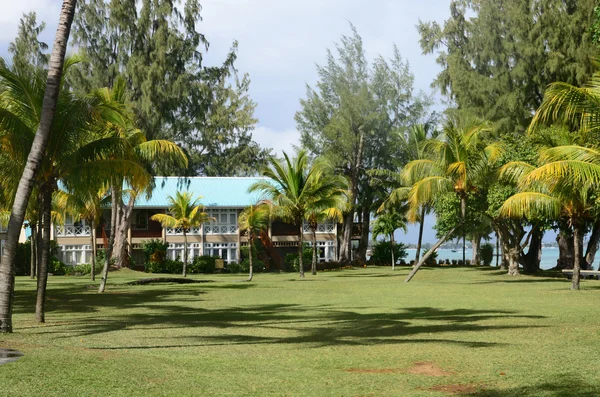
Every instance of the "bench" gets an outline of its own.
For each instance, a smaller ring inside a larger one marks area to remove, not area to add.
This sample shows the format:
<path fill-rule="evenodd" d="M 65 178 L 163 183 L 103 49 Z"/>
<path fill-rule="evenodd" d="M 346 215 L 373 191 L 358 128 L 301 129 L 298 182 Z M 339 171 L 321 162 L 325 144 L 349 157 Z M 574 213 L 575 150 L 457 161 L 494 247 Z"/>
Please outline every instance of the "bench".
<path fill-rule="evenodd" d="M 590 270 L 580 270 L 580 277 L 585 279 L 590 278 L 594 278 L 600 280 L 600 271 Z M 573 269 L 563 269 L 562 272 L 568 279 L 571 279 L 573 275 Z"/>

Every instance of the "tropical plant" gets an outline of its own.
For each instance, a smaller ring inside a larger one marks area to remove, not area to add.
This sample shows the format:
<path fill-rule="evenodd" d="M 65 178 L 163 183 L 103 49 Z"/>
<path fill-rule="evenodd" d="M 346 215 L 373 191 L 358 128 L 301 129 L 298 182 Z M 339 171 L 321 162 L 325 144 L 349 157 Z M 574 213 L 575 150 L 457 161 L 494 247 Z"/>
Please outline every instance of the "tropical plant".
<path fill-rule="evenodd" d="M 188 251 L 188 245 L 187 234 L 191 228 L 200 226 L 204 223 L 213 220 L 204 210 L 204 206 L 200 204 L 201 197 L 194 199 L 192 193 L 187 191 L 183 192 L 177 191 L 175 197 L 168 195 L 169 209 L 170 214 L 155 214 L 149 219 L 160 222 L 163 227 L 181 229 L 183 234 L 184 242 L 183 265 L 183 277 L 187 277 Z"/>
<path fill-rule="evenodd" d="M 249 264 L 249 275 L 247 280 L 248 282 L 252 281 L 253 275 L 253 250 L 256 237 L 258 237 L 261 231 L 265 230 L 268 226 L 270 221 L 270 209 L 268 203 L 256 203 L 258 204 L 253 204 L 244 209 L 240 214 L 238 219 L 238 223 L 241 230 L 244 230 L 248 238 L 248 242 L 249 252 L 248 256 Z"/>
<path fill-rule="evenodd" d="M 272 205 L 274 216 L 282 219 L 294 225 L 298 231 L 299 274 L 302 279 L 304 276 L 304 268 L 302 259 L 303 235 L 303 222 L 308 211 L 312 208 L 325 208 L 327 203 L 331 203 L 331 186 L 327 183 L 318 183 L 328 165 L 320 160 L 309 165 L 309 158 L 306 150 L 300 150 L 292 160 L 284 151 L 284 159 L 280 160 L 273 158 L 269 158 L 270 167 L 263 171 L 262 175 L 269 179 L 255 182 L 248 190 L 261 192 Z"/>
<path fill-rule="evenodd" d="M 436 158 L 415 160 L 407 164 L 403 171 L 404 180 L 415 181 L 408 194 L 408 202 L 413 211 L 421 206 L 432 202 L 434 198 L 447 192 L 455 192 L 459 198 L 461 211 L 462 222 L 465 222 L 468 193 L 477 189 L 478 184 L 482 182 L 486 175 L 490 173 L 489 165 L 494 162 L 502 151 L 500 145 L 495 143 L 487 145 L 483 135 L 489 131 L 487 123 L 469 117 L 457 117 L 447 121 L 440 136 L 436 139 L 428 141 L 426 145 Z M 433 250 L 437 249 L 445 240 L 451 236 L 459 225 L 457 225 L 438 241 Z M 415 266 L 407 278 L 407 283 L 411 279 L 425 260 L 425 255 Z M 463 249 L 463 262 L 467 261 Z M 463 245 L 466 237 L 463 233 Z"/>
<path fill-rule="evenodd" d="M 48 76 L 41 105 L 34 108 L 40 111 L 39 123 L 36 129 L 36 134 L 17 188 L 9 222 L 4 252 L 0 264 L 0 332 L 12 332 L 12 313 L 14 290 L 14 262 L 18 240 L 35 180 L 38 174 L 50 136 L 60 89 L 65 54 L 71 26 L 75 11 L 76 0 L 64 0 L 59 20 L 55 41 L 49 63 Z M 3 110 L 0 123 L 3 130 L 21 127 L 15 114 L 6 114 Z"/>
<path fill-rule="evenodd" d="M 394 232 L 398 229 L 403 229 L 406 233 L 407 229 L 407 219 L 403 214 L 393 211 L 387 211 L 377 217 L 373 222 L 372 232 L 373 234 L 373 239 L 377 239 L 377 237 L 382 235 L 386 237 L 389 237 L 391 246 L 391 262 L 392 270 L 395 270 L 395 265 L 397 258 L 394 257 Z"/>
<path fill-rule="evenodd" d="M 505 165 L 501 170 L 501 175 L 505 178 L 517 181 L 520 192 L 507 199 L 499 211 L 505 216 L 516 218 L 526 217 L 531 218 L 546 216 L 554 219 L 565 218 L 572 230 L 574 241 L 574 259 L 572 285 L 572 290 L 578 290 L 580 286 L 580 271 L 581 267 L 583 239 L 585 232 L 585 222 L 597 215 L 595 206 L 600 180 L 600 150 L 571 145 L 545 149 L 541 151 L 539 161 L 541 165 L 537 167 L 521 162 L 512 162 Z"/>

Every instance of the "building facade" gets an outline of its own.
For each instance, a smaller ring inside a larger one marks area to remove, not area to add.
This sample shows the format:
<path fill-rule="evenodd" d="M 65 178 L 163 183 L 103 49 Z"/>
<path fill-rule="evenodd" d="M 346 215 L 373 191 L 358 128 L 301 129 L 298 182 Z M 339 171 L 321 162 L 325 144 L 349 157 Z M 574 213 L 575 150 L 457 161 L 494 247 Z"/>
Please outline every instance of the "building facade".
<path fill-rule="evenodd" d="M 261 200 L 260 194 L 248 192 L 249 187 L 261 178 L 231 177 L 196 177 L 190 178 L 168 177 L 157 177 L 152 194 L 148 197 L 138 197 L 135 204 L 128 233 L 130 255 L 135 265 L 143 265 L 144 261 L 142 245 L 145 240 L 160 239 L 168 243 L 167 258 L 172 259 L 183 258 L 184 242 L 182 229 L 164 228 L 158 223 L 149 219 L 155 214 L 168 212 L 169 203 L 168 198 L 175 195 L 177 191 L 190 191 L 205 206 L 205 210 L 214 221 L 188 231 L 188 255 L 190 262 L 195 256 L 206 255 L 215 256 L 223 259 L 225 263 L 238 262 L 240 258 L 240 248 L 249 243 L 245 234 L 238 226 L 238 217 L 243 209 Z M 64 225 L 53 225 L 52 238 L 56 240 L 60 249 L 60 259 L 68 265 L 90 263 L 92 254 L 91 227 L 84 222 L 78 222 L 65 215 Z M 287 253 L 297 252 L 298 242 L 297 230 L 295 226 L 274 220 L 267 230 L 259 236 L 265 248 L 265 257 L 261 258 L 268 268 L 283 268 L 283 261 Z M 338 226 L 334 221 L 318 225 L 316 235 L 319 261 L 335 260 L 337 256 L 337 234 Z M 111 233 L 110 216 L 110 209 L 106 209 L 103 214 L 102 225 L 97 230 L 95 243 L 99 249 L 105 246 Z M 312 232 L 305 223 L 303 240 L 312 245 Z"/>

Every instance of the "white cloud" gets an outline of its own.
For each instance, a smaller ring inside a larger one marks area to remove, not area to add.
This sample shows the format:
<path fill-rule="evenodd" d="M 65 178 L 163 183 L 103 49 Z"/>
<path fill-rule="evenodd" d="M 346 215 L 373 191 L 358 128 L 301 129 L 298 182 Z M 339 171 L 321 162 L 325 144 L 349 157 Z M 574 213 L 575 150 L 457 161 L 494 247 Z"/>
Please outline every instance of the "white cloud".
<path fill-rule="evenodd" d="M 15 1 L 7 0 L 2 2 L 2 11 L 0 15 L 0 43 L 3 47 L 0 51 L 1 54 L 7 51 L 8 44 L 16 37 L 19 21 L 23 14 L 28 12 L 35 11 L 39 22 L 46 21 L 46 29 L 42 37 L 51 48 L 60 12 L 62 2 L 59 0 L 27 0 Z"/>
<path fill-rule="evenodd" d="M 253 140 L 260 144 L 263 147 L 273 148 L 273 153 L 277 156 L 281 156 L 284 150 L 287 154 L 295 152 L 294 147 L 300 145 L 300 135 L 298 131 L 294 129 L 281 130 L 277 130 L 264 126 L 259 125 L 253 132 Z"/>

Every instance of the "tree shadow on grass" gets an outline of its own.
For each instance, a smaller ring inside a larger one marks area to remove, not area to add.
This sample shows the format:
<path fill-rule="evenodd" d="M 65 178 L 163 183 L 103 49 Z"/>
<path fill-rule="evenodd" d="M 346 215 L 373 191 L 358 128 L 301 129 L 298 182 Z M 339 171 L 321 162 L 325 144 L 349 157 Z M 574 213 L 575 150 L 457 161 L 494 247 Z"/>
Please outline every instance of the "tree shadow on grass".
<path fill-rule="evenodd" d="M 600 387 L 589 383 L 583 378 L 573 375 L 560 375 L 551 380 L 542 382 L 536 385 L 511 388 L 507 389 L 485 389 L 477 392 L 463 395 L 474 397 L 532 397 L 541 395 L 551 397 L 596 397 L 600 395 Z"/>

